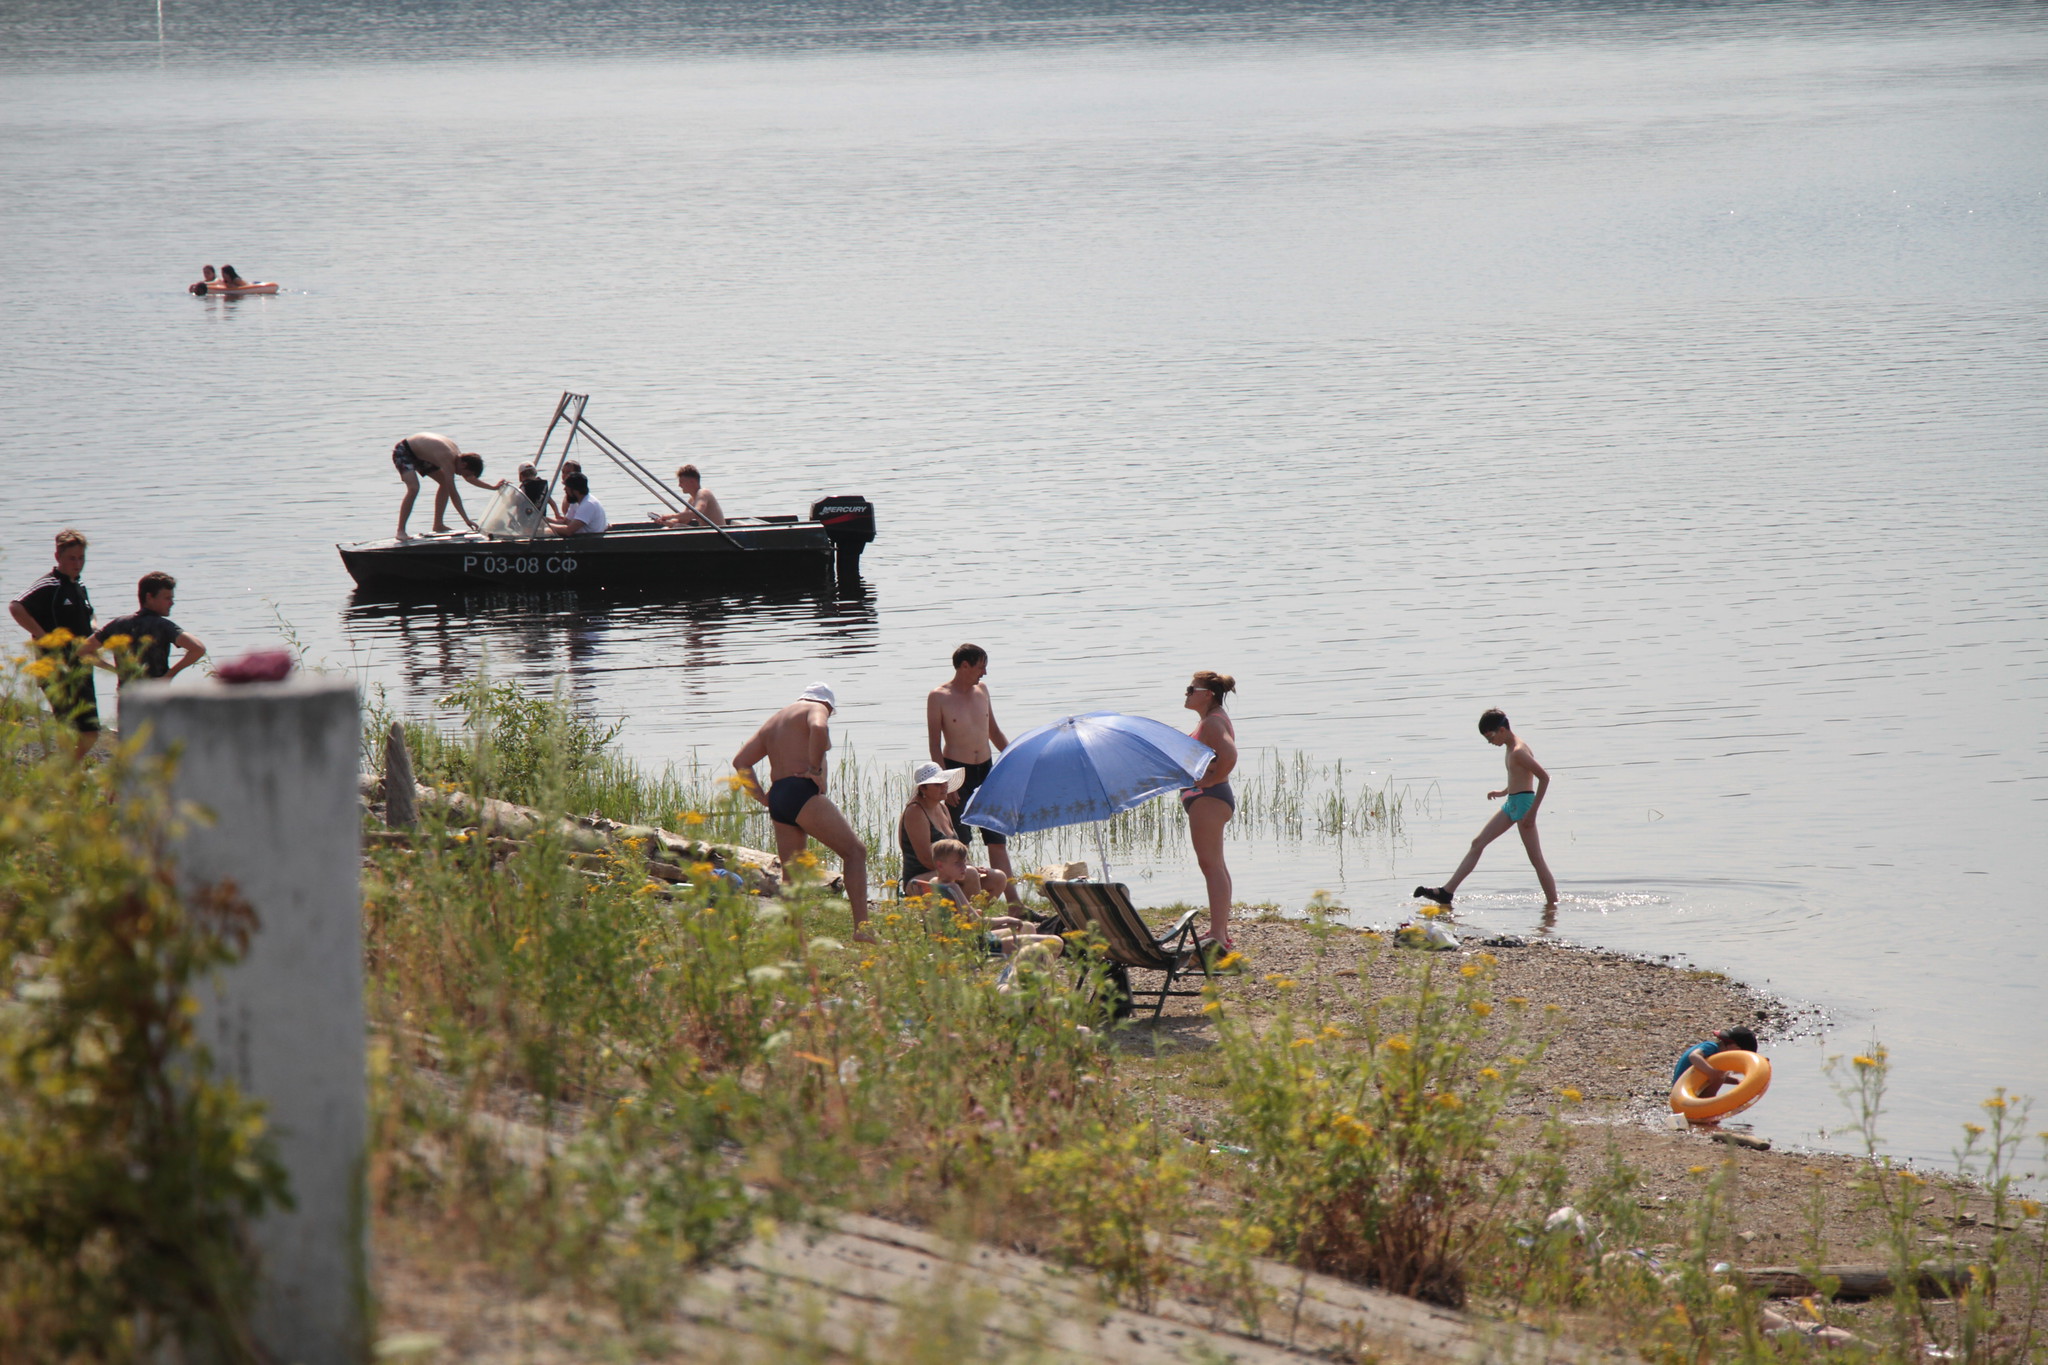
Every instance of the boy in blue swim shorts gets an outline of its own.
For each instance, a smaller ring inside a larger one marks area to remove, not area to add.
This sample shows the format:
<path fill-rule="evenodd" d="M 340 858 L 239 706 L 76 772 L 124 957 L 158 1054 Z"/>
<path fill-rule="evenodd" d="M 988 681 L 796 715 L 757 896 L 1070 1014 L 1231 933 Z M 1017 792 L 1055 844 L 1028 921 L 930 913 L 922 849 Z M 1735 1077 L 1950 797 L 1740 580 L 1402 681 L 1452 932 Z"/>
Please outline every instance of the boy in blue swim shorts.
<path fill-rule="evenodd" d="M 1507 785 L 1503 790 L 1488 792 L 1488 800 L 1507 798 L 1504 804 L 1474 838 L 1463 861 L 1448 881 L 1438 888 L 1419 886 L 1413 894 L 1449 908 L 1457 888 L 1474 870 L 1484 849 L 1511 827 L 1517 827 L 1544 894 L 1546 913 L 1554 911 L 1558 900 L 1555 881 L 1542 855 L 1535 817 L 1550 783 L 1549 774 L 1535 759 L 1529 747 L 1514 734 L 1504 713 L 1496 707 L 1483 713 L 1477 726 L 1488 743 L 1506 748 Z"/>

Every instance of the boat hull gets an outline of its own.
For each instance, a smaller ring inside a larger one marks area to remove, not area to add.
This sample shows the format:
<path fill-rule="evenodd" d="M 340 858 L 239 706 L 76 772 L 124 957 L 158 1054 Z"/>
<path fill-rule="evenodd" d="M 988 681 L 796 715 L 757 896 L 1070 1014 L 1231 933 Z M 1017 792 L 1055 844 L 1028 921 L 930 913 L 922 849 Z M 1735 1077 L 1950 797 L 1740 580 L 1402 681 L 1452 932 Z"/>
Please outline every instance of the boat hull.
<path fill-rule="evenodd" d="M 441 537 L 337 547 L 346 568 L 360 588 L 484 587 L 515 590 L 610 588 L 687 591 L 698 588 L 832 577 L 837 560 L 834 538 L 820 525 L 811 522 L 786 525 L 735 526 L 723 534 L 711 529 L 674 530 L 649 526 L 620 529 L 597 535 L 495 541 L 481 536 Z"/>

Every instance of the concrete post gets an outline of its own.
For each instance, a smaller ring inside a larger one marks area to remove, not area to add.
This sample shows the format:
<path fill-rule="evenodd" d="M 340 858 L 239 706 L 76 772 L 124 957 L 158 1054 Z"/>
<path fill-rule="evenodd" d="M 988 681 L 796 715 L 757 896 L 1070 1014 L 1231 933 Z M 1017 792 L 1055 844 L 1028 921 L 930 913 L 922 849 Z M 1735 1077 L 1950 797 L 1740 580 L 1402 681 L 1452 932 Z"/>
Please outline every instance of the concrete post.
<path fill-rule="evenodd" d="M 295 1365 L 359 1365 L 368 1358 L 365 1021 L 360 897 L 359 704 L 349 682 L 302 676 L 276 683 L 187 685 L 129 684 L 121 699 L 121 728 L 130 735 L 146 733 L 150 753 L 178 752 L 172 795 L 210 810 L 212 823 L 191 826 L 175 847 L 183 881 L 197 886 L 233 879 L 259 919 L 246 959 L 223 973 L 216 994 L 203 996 L 202 1034 L 219 1069 L 264 1103 L 297 1207 L 270 1213 L 251 1230 L 263 1264 L 254 1325 L 258 1342 L 277 1360 Z"/>

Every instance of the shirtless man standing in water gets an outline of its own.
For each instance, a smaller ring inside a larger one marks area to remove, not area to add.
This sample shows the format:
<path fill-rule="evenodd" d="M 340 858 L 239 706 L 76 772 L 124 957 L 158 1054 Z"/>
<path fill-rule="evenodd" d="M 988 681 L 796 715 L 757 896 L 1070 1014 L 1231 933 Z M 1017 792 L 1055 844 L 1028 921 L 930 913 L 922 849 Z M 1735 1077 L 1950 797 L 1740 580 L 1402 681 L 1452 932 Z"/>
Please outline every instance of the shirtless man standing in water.
<path fill-rule="evenodd" d="M 988 672 L 988 654 L 980 646 L 969 643 L 960 645 L 951 656 L 955 675 L 928 695 L 927 710 L 929 754 L 942 768 L 964 768 L 966 775 L 959 790 L 948 798 L 960 839 L 968 844 L 978 830 L 986 847 L 990 866 L 1004 874 L 1008 882 L 1005 894 L 1011 905 L 1023 905 L 1003 834 L 963 823 L 957 817 L 991 770 L 995 752 L 1007 748 L 1008 740 L 993 717 L 990 695 L 982 680 Z"/>
<path fill-rule="evenodd" d="M 1417 887 L 1414 896 L 1451 907 L 1455 891 L 1475 868 L 1485 847 L 1516 825 L 1544 894 L 1546 914 L 1555 910 L 1558 899 L 1556 884 L 1542 853 L 1536 825 L 1536 813 L 1550 785 L 1550 776 L 1524 741 L 1514 734 L 1503 711 L 1489 709 L 1478 719 L 1479 730 L 1488 743 L 1506 748 L 1507 787 L 1487 794 L 1489 800 L 1505 797 L 1506 801 L 1472 841 L 1467 854 L 1451 878 L 1440 888 Z"/>
<path fill-rule="evenodd" d="M 815 838 L 842 857 L 843 878 L 857 937 L 866 938 L 862 929 L 868 913 L 867 850 L 844 815 L 825 794 L 826 776 L 825 758 L 830 747 L 829 722 L 837 701 L 829 685 L 814 683 L 793 703 L 774 714 L 753 734 L 732 761 L 746 790 L 769 809 L 785 884 L 794 881 L 794 861 L 804 852 L 807 836 Z M 764 792 L 754 768 L 765 758 L 770 766 L 770 785 Z"/>

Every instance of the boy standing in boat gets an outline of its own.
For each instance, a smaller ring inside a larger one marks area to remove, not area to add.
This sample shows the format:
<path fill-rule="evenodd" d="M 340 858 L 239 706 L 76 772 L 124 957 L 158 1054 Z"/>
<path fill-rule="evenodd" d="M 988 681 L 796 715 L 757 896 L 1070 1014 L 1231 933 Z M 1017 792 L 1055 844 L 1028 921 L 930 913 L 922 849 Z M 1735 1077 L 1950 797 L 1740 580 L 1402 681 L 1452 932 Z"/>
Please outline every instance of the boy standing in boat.
<path fill-rule="evenodd" d="M 1477 726 L 1488 743 L 1506 748 L 1507 783 L 1503 790 L 1488 792 L 1488 800 L 1506 798 L 1505 802 L 1473 840 L 1464 859 L 1451 878 L 1439 888 L 1417 887 L 1413 895 L 1450 907 L 1456 890 L 1475 868 L 1485 847 L 1512 827 L 1517 827 L 1544 894 L 1547 911 L 1555 909 L 1558 899 L 1555 881 L 1542 854 L 1535 817 L 1551 780 L 1547 771 L 1537 762 L 1527 744 L 1515 735 L 1504 712 L 1496 708 L 1483 712 Z"/>
<path fill-rule="evenodd" d="M 482 457 L 472 452 L 464 452 L 451 440 L 435 433 L 417 433 L 394 444 L 390 459 L 407 487 L 399 512 L 397 539 L 407 540 L 407 523 L 420 490 L 421 475 L 437 483 L 432 530 L 436 533 L 447 533 L 446 510 L 452 498 L 456 512 L 472 530 L 476 525 L 464 508 L 454 483 L 457 474 L 475 487 L 493 491 L 503 485 L 482 482 L 484 464 Z"/>
<path fill-rule="evenodd" d="M 867 850 L 847 819 L 826 794 L 826 754 L 830 749 L 829 721 L 836 708 L 836 697 L 828 684 L 814 683 L 794 702 L 772 715 L 732 759 L 742 787 L 769 809 L 785 884 L 793 882 L 796 859 L 804 852 L 807 837 L 815 838 L 841 857 L 843 878 L 857 937 L 865 937 L 863 926 L 867 916 Z M 770 766 L 770 785 L 764 792 L 754 768 L 765 758 Z"/>
<path fill-rule="evenodd" d="M 954 677 L 927 694 L 928 749 L 931 759 L 945 768 L 964 768 L 966 775 L 958 791 L 949 800 L 961 841 L 970 843 L 976 830 L 981 834 L 991 867 L 1003 873 L 1008 881 L 1005 894 L 1011 905 L 1023 905 L 1003 834 L 959 822 L 958 816 L 991 770 L 995 752 L 1007 748 L 1007 738 L 993 718 L 991 697 L 983 681 L 989 669 L 987 652 L 978 645 L 964 642 L 952 654 Z"/>

